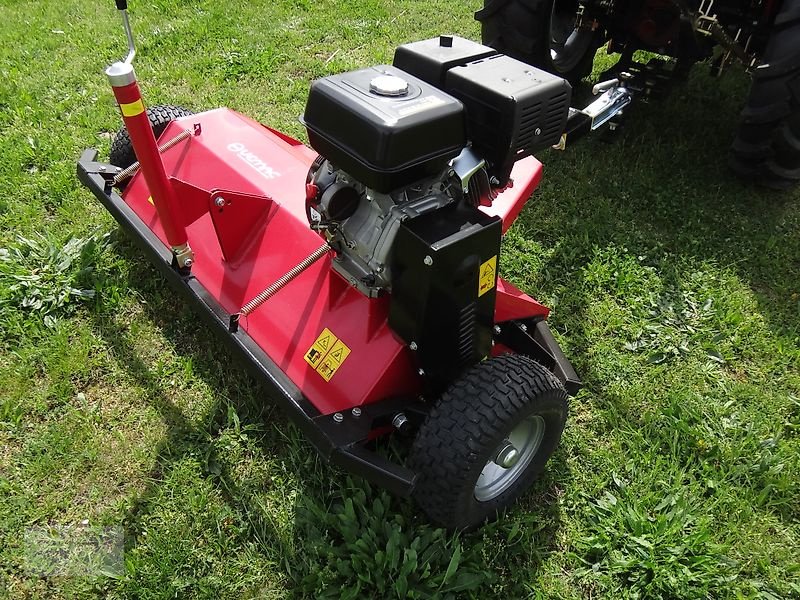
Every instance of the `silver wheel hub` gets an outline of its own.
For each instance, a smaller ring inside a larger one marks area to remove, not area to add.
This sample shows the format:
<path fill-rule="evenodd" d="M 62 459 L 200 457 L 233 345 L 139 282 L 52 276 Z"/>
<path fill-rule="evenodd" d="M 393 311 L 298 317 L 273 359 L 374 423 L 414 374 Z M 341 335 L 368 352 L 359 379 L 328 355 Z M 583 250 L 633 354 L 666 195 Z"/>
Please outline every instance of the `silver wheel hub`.
<path fill-rule="evenodd" d="M 544 436 L 546 427 L 544 419 L 538 415 L 533 415 L 518 423 L 500 444 L 482 470 L 475 485 L 474 494 L 476 500 L 485 502 L 491 500 L 508 491 L 526 470 L 539 450 Z"/>
<path fill-rule="evenodd" d="M 495 458 L 494 463 L 506 469 L 513 467 L 518 462 L 520 455 L 519 451 L 507 440 L 505 440 Z"/>

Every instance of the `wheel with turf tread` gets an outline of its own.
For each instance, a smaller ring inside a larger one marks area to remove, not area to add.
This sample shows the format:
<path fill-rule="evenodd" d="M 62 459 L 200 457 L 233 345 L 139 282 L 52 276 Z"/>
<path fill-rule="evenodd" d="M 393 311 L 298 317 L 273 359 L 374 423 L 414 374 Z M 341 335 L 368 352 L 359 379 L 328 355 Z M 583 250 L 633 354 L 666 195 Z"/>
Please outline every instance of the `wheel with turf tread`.
<path fill-rule="evenodd" d="M 800 182 L 800 0 L 784 0 L 783 6 L 776 18 L 762 57 L 763 66 L 756 69 L 748 99 L 742 112 L 739 128 L 731 149 L 729 164 L 737 175 L 761 185 L 776 189 L 787 189 Z"/>
<path fill-rule="evenodd" d="M 574 84 L 590 74 L 596 50 L 603 41 L 602 31 L 577 31 L 573 27 L 578 8 L 578 0 L 485 0 L 483 9 L 476 12 L 474 17 L 481 22 L 482 39 L 483 43 L 519 60 L 560 76 Z"/>
<path fill-rule="evenodd" d="M 156 105 L 146 109 L 156 140 L 163 132 L 169 123 L 181 117 L 193 115 L 195 113 L 180 106 L 166 105 Z M 117 133 L 112 141 L 109 158 L 110 163 L 123 169 L 127 168 L 137 160 L 127 128 L 123 126 Z"/>
<path fill-rule="evenodd" d="M 411 448 L 408 464 L 418 475 L 413 497 L 432 521 L 451 529 L 469 529 L 494 518 L 532 484 L 559 443 L 567 417 L 567 394 L 561 382 L 542 365 L 523 355 L 508 354 L 486 360 L 476 365 L 451 384 L 434 406 L 420 428 Z M 520 457 L 515 465 L 506 470 L 494 462 L 508 439 L 515 441 Z M 538 437 L 516 434 L 535 430 Z"/>

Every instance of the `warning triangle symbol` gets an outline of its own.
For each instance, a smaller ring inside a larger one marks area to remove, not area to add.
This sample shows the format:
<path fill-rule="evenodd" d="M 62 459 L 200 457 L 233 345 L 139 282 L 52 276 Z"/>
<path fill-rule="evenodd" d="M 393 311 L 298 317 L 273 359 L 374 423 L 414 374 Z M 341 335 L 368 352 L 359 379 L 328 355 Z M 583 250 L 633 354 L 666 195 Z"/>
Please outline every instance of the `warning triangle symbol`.
<path fill-rule="evenodd" d="M 323 350 L 327 350 L 330 343 L 330 335 L 323 337 L 319 339 L 317 343 Z"/>
<path fill-rule="evenodd" d="M 331 352 L 330 357 L 337 362 L 341 362 L 342 358 L 342 349 L 340 348 Z"/>

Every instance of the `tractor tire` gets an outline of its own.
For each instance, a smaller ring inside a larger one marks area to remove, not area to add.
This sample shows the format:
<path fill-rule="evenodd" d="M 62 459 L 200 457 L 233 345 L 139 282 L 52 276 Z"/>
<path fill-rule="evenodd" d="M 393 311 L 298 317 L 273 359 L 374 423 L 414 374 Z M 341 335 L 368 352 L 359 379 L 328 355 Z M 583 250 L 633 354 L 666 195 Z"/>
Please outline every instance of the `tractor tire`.
<path fill-rule="evenodd" d="M 774 189 L 787 189 L 800 182 L 800 0 L 786 0 L 776 18 L 762 58 L 763 66 L 756 69 L 751 89 L 731 151 L 729 164 L 737 175 L 755 183 Z"/>
<path fill-rule="evenodd" d="M 578 0 L 485 0 L 483 9 L 475 13 L 475 18 L 481 22 L 483 43 L 501 52 L 566 79 L 573 85 L 591 73 L 595 53 L 603 40 L 601 31 L 578 31 L 573 27 L 578 7 Z"/>
<path fill-rule="evenodd" d="M 125 169 L 137 161 L 133 146 L 126 127 L 123 126 L 116 134 L 111 145 L 109 161 L 112 165 Z M 182 107 L 169 105 L 158 105 L 147 108 L 147 114 L 157 140 L 169 123 L 180 117 L 193 115 L 193 112 Z"/>
<path fill-rule="evenodd" d="M 431 520 L 450 529 L 463 530 L 475 528 L 488 519 L 492 520 L 532 484 L 559 443 L 567 417 L 567 392 L 550 371 L 526 356 L 509 354 L 488 359 L 476 365 L 451 384 L 435 405 L 421 426 L 412 445 L 408 464 L 418 475 L 413 497 Z M 517 451 L 517 462 L 508 452 Z M 508 440 L 514 444 L 509 451 Z"/>

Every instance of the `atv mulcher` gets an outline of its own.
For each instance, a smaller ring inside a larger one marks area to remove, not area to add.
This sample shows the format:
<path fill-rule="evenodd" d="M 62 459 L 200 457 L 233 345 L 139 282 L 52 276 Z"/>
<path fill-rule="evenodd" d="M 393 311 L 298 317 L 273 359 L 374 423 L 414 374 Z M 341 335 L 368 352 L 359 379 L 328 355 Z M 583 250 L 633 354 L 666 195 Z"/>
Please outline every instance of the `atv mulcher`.
<path fill-rule="evenodd" d="M 564 80 L 479 44 L 449 35 L 399 46 L 393 62 L 323 78 L 312 83 L 303 119 L 311 147 L 224 107 L 197 114 L 173 107 L 145 108 L 131 63 L 135 53 L 124 0 L 118 1 L 129 43 L 129 56 L 106 71 L 125 124 L 113 143 L 110 163 L 98 162 L 96 150 L 85 150 L 78 163 L 78 177 L 97 197 L 165 277 L 272 392 L 323 457 L 398 494 L 412 496 L 433 521 L 454 528 L 474 527 L 510 504 L 535 480 L 558 444 L 567 418 L 567 398 L 578 390 L 580 382 L 546 325 L 547 308 L 499 276 L 501 238 L 541 180 L 542 165 L 531 155 L 558 142 L 568 121 L 571 87 Z M 396 464 L 380 454 L 380 441 L 396 431 L 411 440 L 406 464 Z M 607 101 L 590 116 L 602 121 L 616 105 Z"/>

